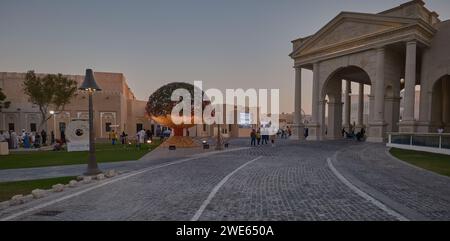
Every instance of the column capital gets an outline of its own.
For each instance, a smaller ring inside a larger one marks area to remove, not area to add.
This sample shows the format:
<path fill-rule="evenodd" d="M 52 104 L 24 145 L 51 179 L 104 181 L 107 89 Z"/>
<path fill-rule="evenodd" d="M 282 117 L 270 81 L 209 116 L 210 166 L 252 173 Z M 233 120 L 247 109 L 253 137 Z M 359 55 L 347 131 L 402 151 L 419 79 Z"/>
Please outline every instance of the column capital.
<path fill-rule="evenodd" d="M 417 40 L 410 40 L 406 42 L 406 44 L 407 46 L 412 45 L 417 45 Z"/>

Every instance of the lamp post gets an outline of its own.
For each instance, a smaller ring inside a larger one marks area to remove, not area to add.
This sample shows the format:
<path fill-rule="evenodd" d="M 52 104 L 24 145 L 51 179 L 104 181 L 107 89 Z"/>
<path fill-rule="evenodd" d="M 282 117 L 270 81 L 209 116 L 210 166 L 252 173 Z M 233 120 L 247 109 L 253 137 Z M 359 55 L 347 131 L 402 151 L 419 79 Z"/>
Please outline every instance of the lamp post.
<path fill-rule="evenodd" d="M 92 96 L 95 91 L 101 91 L 100 87 L 96 83 L 92 69 L 86 69 L 86 73 L 84 81 L 80 87 L 79 90 L 87 91 L 89 98 L 89 149 L 88 166 L 85 175 L 95 175 L 101 172 L 98 167 L 96 160 L 95 151 L 95 142 L 93 118 L 94 118 L 93 113 L 93 101 Z"/>
<path fill-rule="evenodd" d="M 215 150 L 223 150 L 223 145 L 221 137 L 220 128 L 220 124 L 217 124 L 217 141 Z"/>
<path fill-rule="evenodd" d="M 55 118 L 56 112 L 52 110 L 51 110 L 48 112 L 52 115 L 53 119 L 53 131 L 55 134 L 56 130 L 56 116 Z"/>

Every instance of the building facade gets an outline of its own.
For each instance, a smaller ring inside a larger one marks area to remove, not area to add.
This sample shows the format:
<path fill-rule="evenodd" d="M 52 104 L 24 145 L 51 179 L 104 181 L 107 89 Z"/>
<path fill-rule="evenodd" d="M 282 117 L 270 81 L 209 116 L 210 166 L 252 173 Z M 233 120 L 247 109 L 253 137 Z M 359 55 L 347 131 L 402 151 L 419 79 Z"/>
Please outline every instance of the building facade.
<path fill-rule="evenodd" d="M 295 110 L 301 110 L 301 69 L 310 69 L 313 73 L 312 120 L 309 126 L 309 139 L 313 140 L 334 139 L 341 138 L 341 130 L 350 124 L 351 108 L 350 86 L 352 81 L 359 84 L 358 95 L 357 126 L 361 128 L 364 124 L 364 86 L 370 86 L 368 122 L 367 127 L 368 141 L 379 142 L 385 141 L 388 132 L 435 132 L 437 128 L 445 128 L 445 132 L 450 132 L 450 45 L 450 21 L 440 21 L 437 13 L 428 10 L 422 0 L 413 0 L 394 8 L 376 14 L 366 13 L 342 12 L 316 33 L 310 36 L 293 40 L 293 51 L 289 56 L 294 60 L 295 76 Z M 415 95 L 417 85 L 420 85 L 420 102 L 418 120 L 414 115 L 416 107 Z M 403 118 L 400 121 L 400 93 L 403 89 Z M 301 124 L 301 113 L 296 111 L 293 122 Z M 347 87 L 343 92 L 343 82 Z"/>
<path fill-rule="evenodd" d="M 108 133 L 113 130 L 120 133 L 124 131 L 132 138 L 139 129 L 155 129 L 154 123 L 149 120 L 146 115 L 145 110 L 146 101 L 137 100 L 127 83 L 125 76 L 121 73 L 94 72 L 97 83 L 102 90 L 95 93 L 93 97 L 94 105 L 94 117 L 95 135 L 97 139 L 108 138 Z M 27 73 L 0 72 L 0 86 L 3 90 L 11 104 L 9 108 L 3 109 L 0 113 L 0 129 L 5 130 L 13 130 L 19 133 L 21 130 L 32 131 L 40 131 L 39 126 L 41 121 L 41 117 L 38 106 L 34 105 L 28 101 L 28 97 L 23 91 L 23 82 Z M 64 110 L 59 113 L 55 113 L 47 122 L 43 129 L 47 130 L 48 136 L 53 130 L 56 138 L 60 138 L 69 122 L 74 119 L 88 119 L 88 95 L 79 90 L 69 104 L 65 106 Z M 84 75 L 64 75 L 69 78 L 75 80 L 79 87 L 84 79 Z M 41 77 L 46 74 L 36 74 Z"/>

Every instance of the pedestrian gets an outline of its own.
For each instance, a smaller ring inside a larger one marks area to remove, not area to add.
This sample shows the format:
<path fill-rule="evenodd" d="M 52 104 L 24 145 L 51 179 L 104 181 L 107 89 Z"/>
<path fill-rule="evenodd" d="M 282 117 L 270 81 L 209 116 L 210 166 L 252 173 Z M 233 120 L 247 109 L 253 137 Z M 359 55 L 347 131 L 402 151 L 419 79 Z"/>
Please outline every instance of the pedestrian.
<path fill-rule="evenodd" d="M 55 138 L 54 131 L 51 131 L 51 144 L 52 146 L 55 142 Z"/>
<path fill-rule="evenodd" d="M 11 134 L 11 149 L 16 149 L 18 148 L 19 138 L 15 131 L 12 131 Z"/>
<path fill-rule="evenodd" d="M 39 148 L 41 144 L 40 141 L 41 143 L 41 137 L 38 132 L 37 134 L 36 132 L 33 144 L 34 148 Z"/>
<path fill-rule="evenodd" d="M 269 135 L 268 130 L 267 128 L 263 128 L 262 131 L 262 135 L 263 133 L 262 138 L 262 144 L 268 144 L 269 139 Z"/>
<path fill-rule="evenodd" d="M 61 131 L 61 141 L 63 144 L 66 143 L 65 132 L 63 131 Z"/>
<path fill-rule="evenodd" d="M 120 136 L 121 142 L 123 146 L 126 142 L 126 138 L 128 135 L 123 131 L 121 135 Z"/>
<path fill-rule="evenodd" d="M 146 141 L 151 140 L 151 133 L 150 129 L 147 129 L 146 132 L 146 140 L 144 141 L 148 142 Z"/>
<path fill-rule="evenodd" d="M 306 127 L 304 130 L 304 136 L 306 140 L 309 135 L 309 129 Z"/>
<path fill-rule="evenodd" d="M 45 130 L 42 130 L 41 132 L 42 144 L 45 145 L 46 145 L 47 139 L 47 134 Z"/>
<path fill-rule="evenodd" d="M 153 137 L 154 133 L 153 131 L 150 131 L 150 135 L 149 138 L 152 142 L 153 141 Z"/>
<path fill-rule="evenodd" d="M 256 136 L 257 144 L 260 145 L 261 141 L 261 132 L 259 128 L 257 132 L 256 131 Z"/>
<path fill-rule="evenodd" d="M 11 131 L 10 129 L 9 131 L 5 132 L 5 138 L 8 143 L 8 149 L 12 149 L 11 146 L 12 146 Z"/>
<path fill-rule="evenodd" d="M 23 141 L 22 139 L 23 143 L 23 147 L 27 149 L 30 148 L 30 135 L 29 137 L 28 133 L 24 132 Z"/>
<path fill-rule="evenodd" d="M 33 147 L 34 147 L 35 139 L 35 132 L 31 132 L 30 135 L 30 146 Z"/>
<path fill-rule="evenodd" d="M 251 142 L 251 146 L 256 146 L 256 133 L 255 129 L 252 129 L 251 134 L 250 132 Z"/>
<path fill-rule="evenodd" d="M 24 140 L 27 136 L 27 132 L 26 134 L 25 129 L 22 129 L 22 132 L 20 136 L 20 140 L 23 145 Z"/>
<path fill-rule="evenodd" d="M 138 145 L 139 149 L 144 142 L 145 138 L 145 132 L 144 130 L 140 130 L 136 135 L 137 143 L 137 147 Z"/>
<path fill-rule="evenodd" d="M 116 134 L 115 130 L 113 130 L 110 132 L 110 136 L 112 143 L 112 145 L 115 145 L 117 140 L 117 132 Z"/>

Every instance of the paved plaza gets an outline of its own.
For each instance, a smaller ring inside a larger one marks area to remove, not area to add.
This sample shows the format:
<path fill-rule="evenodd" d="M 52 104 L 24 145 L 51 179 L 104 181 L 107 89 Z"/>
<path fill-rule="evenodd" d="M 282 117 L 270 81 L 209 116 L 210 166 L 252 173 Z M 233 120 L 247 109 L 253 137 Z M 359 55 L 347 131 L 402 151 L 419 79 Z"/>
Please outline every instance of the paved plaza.
<path fill-rule="evenodd" d="M 248 146 L 247 140 L 238 139 L 231 141 L 230 149 L 223 152 L 212 151 L 194 155 L 188 151 L 175 155 L 156 158 L 149 155 L 142 160 L 121 166 L 122 174 L 116 177 L 70 189 L 34 201 L 0 210 L 0 220 L 201 220 L 450 220 L 450 179 L 409 165 L 391 157 L 383 144 L 361 143 L 346 140 L 314 142 L 283 140 L 273 147 L 269 145 L 257 147 Z"/>

